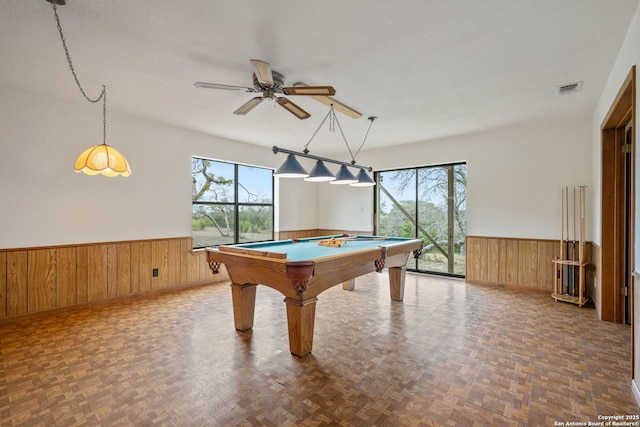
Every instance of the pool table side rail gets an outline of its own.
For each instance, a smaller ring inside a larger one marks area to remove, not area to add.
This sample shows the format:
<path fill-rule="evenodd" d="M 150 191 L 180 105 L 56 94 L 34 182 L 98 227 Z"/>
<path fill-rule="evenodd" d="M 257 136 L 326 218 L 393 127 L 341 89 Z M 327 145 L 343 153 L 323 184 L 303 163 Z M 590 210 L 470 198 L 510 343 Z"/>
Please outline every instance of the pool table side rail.
<path fill-rule="evenodd" d="M 258 249 L 260 245 L 291 244 L 291 240 L 286 241 L 274 242 L 264 242 L 256 243 L 254 248 L 250 248 L 251 244 L 247 246 L 221 245 L 216 248 L 207 248 L 208 251 L 217 251 L 234 253 L 243 256 L 253 256 L 287 260 L 288 256 L 287 252 L 276 252 Z M 424 243 L 422 239 L 404 239 L 391 244 L 391 242 L 399 238 L 389 238 L 389 240 L 380 240 L 385 243 L 372 248 L 365 248 L 352 251 L 351 253 L 364 252 L 375 250 L 380 250 L 381 247 L 386 247 L 388 256 L 391 256 L 409 251 L 413 251 L 417 249 L 421 249 Z M 342 236 L 325 236 L 301 239 L 300 242 L 309 242 L 318 241 L 333 237 L 338 238 Z M 321 257 L 317 257 L 312 260 L 318 262 L 326 259 L 329 260 L 342 256 L 344 254 L 339 253 Z M 361 236 L 365 238 L 376 237 L 378 236 Z"/>
<path fill-rule="evenodd" d="M 328 288 L 368 273 L 375 271 L 374 260 L 382 258 L 387 259 L 387 267 L 396 267 L 404 265 L 413 251 L 422 248 L 423 242 L 419 239 L 411 239 L 401 242 L 350 252 L 348 256 L 343 253 L 312 259 L 315 265 L 308 289 L 304 292 L 304 296 L 297 294 L 291 285 L 291 281 L 287 278 L 288 266 L 307 261 L 291 261 L 285 258 L 272 257 L 260 255 L 261 251 L 236 252 L 212 248 L 208 248 L 208 259 L 225 265 L 232 281 L 238 284 L 252 283 L 264 285 L 280 291 L 284 296 L 295 299 L 304 299 L 316 296 Z"/>
<path fill-rule="evenodd" d="M 222 245 L 218 247 L 218 251 L 224 252 L 228 252 L 243 255 L 257 256 L 273 258 L 280 259 L 287 259 L 287 253 L 281 252 L 274 252 L 254 249 L 244 248 L 245 247 L 228 246 Z"/>

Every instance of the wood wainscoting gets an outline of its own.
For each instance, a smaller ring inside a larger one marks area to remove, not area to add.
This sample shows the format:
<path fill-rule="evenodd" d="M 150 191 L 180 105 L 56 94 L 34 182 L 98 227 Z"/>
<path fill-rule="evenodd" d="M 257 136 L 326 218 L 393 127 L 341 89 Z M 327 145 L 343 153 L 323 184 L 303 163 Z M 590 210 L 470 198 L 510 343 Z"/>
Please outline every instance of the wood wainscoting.
<path fill-rule="evenodd" d="M 554 266 L 551 260 L 559 256 L 559 240 L 549 240 L 467 236 L 466 243 L 466 280 L 471 283 L 501 285 L 552 293 L 554 284 Z M 585 280 L 585 291 L 588 298 L 592 300 L 595 279 L 594 274 L 593 251 L 592 244 L 587 241 L 585 248 L 588 265 L 586 269 Z"/>
<path fill-rule="evenodd" d="M 0 321 L 42 312 L 92 304 L 149 293 L 164 291 L 206 283 L 229 280 L 225 270 L 215 276 L 209 271 L 205 251 L 192 250 L 191 237 L 132 241 L 12 249 L 0 249 Z"/>

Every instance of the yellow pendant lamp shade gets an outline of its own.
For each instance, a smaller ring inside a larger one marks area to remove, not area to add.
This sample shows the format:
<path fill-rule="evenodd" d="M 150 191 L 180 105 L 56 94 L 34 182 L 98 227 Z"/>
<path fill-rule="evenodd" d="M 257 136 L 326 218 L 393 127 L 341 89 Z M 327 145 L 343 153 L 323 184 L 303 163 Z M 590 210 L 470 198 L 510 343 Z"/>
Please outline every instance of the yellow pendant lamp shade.
<path fill-rule="evenodd" d="M 131 169 L 125 157 L 114 148 L 105 144 L 100 144 L 86 150 L 80 154 L 75 163 L 75 168 L 76 172 L 83 172 L 89 175 L 103 174 L 110 177 L 120 175 L 126 177 L 131 174 Z"/>
<path fill-rule="evenodd" d="M 75 170 L 90 175 L 102 174 L 106 176 L 113 177 L 119 175 L 126 177 L 131 174 L 131 169 L 125 157 L 115 149 L 106 144 L 106 88 L 103 84 L 101 94 L 95 99 L 90 98 L 82 87 L 74 69 L 64 35 L 62 29 L 57 11 L 57 5 L 65 5 L 65 0 L 48 0 L 52 6 L 57 27 L 68 64 L 69 68 L 78 88 L 85 99 L 91 103 L 96 103 L 102 100 L 103 124 L 103 144 L 94 146 L 82 152 L 75 162 Z"/>

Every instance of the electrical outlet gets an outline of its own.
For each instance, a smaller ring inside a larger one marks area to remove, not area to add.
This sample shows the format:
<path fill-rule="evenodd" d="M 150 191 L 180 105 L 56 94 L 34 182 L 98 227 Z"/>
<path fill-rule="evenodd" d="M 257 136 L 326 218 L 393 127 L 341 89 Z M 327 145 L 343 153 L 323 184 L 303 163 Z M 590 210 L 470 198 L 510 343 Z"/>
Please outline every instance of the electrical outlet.
<path fill-rule="evenodd" d="M 152 271 L 152 276 L 154 277 L 158 277 L 158 268 L 154 268 Z"/>

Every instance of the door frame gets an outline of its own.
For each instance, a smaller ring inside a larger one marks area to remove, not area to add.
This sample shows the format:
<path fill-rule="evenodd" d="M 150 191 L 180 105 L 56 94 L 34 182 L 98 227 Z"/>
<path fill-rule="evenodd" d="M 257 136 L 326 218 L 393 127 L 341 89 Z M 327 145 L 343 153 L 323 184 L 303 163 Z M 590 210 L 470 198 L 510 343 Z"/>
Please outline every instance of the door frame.
<path fill-rule="evenodd" d="M 624 297 L 621 293 L 624 288 L 623 282 L 625 275 L 624 259 L 625 239 L 628 236 L 629 247 L 630 271 L 626 272 L 629 278 L 635 271 L 634 258 L 635 236 L 634 228 L 635 210 L 635 124 L 636 120 L 635 91 L 635 66 L 633 66 L 618 93 L 601 125 L 601 217 L 600 302 L 600 318 L 604 320 L 620 323 L 624 323 Z M 631 200 L 625 200 L 624 183 L 624 159 L 623 146 L 625 142 L 625 126 L 632 120 L 631 156 Z M 631 224 L 625 237 L 624 223 L 624 212 L 625 202 L 631 204 Z M 631 282 L 627 284 L 631 290 Z"/>

